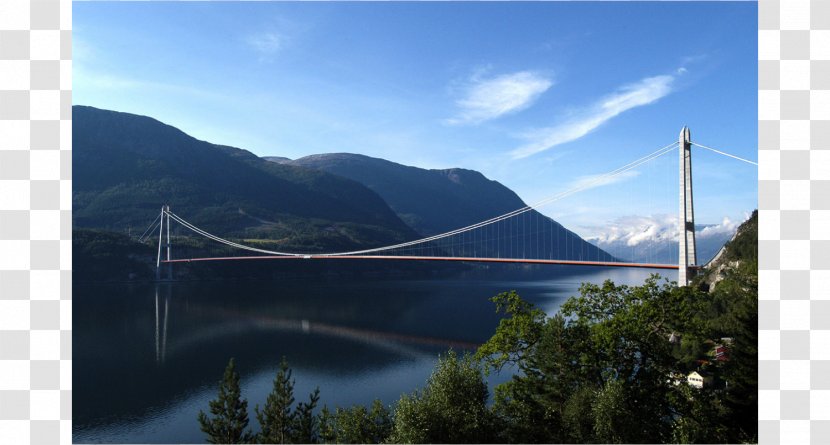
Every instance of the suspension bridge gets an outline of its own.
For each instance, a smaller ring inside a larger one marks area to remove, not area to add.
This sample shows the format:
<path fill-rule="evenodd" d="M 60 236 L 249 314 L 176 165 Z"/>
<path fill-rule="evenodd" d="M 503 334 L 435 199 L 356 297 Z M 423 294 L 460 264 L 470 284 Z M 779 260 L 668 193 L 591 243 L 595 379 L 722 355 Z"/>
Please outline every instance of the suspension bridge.
<path fill-rule="evenodd" d="M 683 127 L 678 140 L 638 159 L 569 189 L 535 203 L 492 218 L 450 231 L 413 240 L 384 246 L 337 252 L 295 252 L 272 250 L 236 242 L 220 237 L 194 225 L 165 206 L 140 238 L 143 242 L 158 231 L 158 249 L 156 265 L 157 280 L 161 278 L 162 266 L 167 266 L 168 279 L 172 279 L 172 264 L 214 261 L 290 260 L 353 260 L 422 261 L 500 263 L 642 268 L 678 270 L 678 284 L 686 285 L 700 267 L 697 260 L 693 199 L 691 145 L 734 159 L 757 166 L 756 162 L 693 142 L 688 127 Z M 678 263 L 638 262 L 624 261 L 586 243 L 572 232 L 534 210 L 614 179 L 676 150 L 679 155 Z M 193 233 L 238 254 L 173 258 L 170 229 L 173 222 Z"/>

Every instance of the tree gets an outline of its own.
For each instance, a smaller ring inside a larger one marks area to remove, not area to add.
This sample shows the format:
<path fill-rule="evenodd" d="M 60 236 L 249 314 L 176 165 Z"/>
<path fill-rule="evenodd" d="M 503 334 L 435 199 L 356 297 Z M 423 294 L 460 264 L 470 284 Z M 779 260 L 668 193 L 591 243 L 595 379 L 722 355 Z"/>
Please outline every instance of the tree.
<path fill-rule="evenodd" d="M 335 415 L 330 411 L 326 405 L 324 405 L 318 417 L 319 427 L 319 439 L 321 443 L 343 443 L 337 440 L 336 419 Z"/>
<path fill-rule="evenodd" d="M 273 382 L 273 387 L 261 411 L 258 404 L 255 408 L 257 419 L 260 424 L 261 430 L 257 437 L 258 441 L 262 443 L 316 443 L 318 439 L 318 419 L 315 415 L 314 411 L 319 401 L 319 387 L 315 389 L 309 396 L 309 402 L 301 402 L 292 410 L 295 400 L 293 394 L 294 382 L 291 378 L 292 372 L 287 363 L 286 359 L 283 357 L 278 371 Z"/>
<path fill-rule="evenodd" d="M 384 443 L 389 436 L 392 430 L 391 414 L 381 401 L 376 399 L 368 411 L 365 406 L 357 405 L 347 408 L 337 407 L 334 414 L 327 407 L 323 408 L 320 415 L 320 438 L 327 443 Z"/>
<path fill-rule="evenodd" d="M 493 441 L 493 421 L 491 412 L 487 409 L 486 404 L 489 394 L 480 365 L 471 356 L 466 354 L 460 358 L 451 350 L 447 355 L 440 357 L 435 370 L 422 391 L 402 396 L 398 403 L 395 411 L 393 428 L 390 440 L 395 443 L 471 443 Z"/>
<path fill-rule="evenodd" d="M 287 443 L 291 437 L 294 429 L 295 415 L 292 411 L 292 406 L 294 402 L 293 391 L 294 382 L 290 379 L 292 372 L 288 367 L 287 362 L 284 357 L 281 361 L 279 370 L 273 382 L 273 389 L 267 397 L 264 407 L 260 410 L 258 404 L 255 408 L 256 414 L 261 430 L 257 438 L 260 443 Z"/>
<path fill-rule="evenodd" d="M 658 277 L 652 276 L 643 285 L 631 287 L 607 281 L 601 285 L 583 284 L 579 297 L 569 299 L 555 316 L 549 317 L 513 292 L 501 294 L 493 298 L 498 310 L 505 313 L 493 337 L 479 348 L 477 355 L 491 369 L 498 370 L 508 363 L 518 370 L 510 381 L 497 387 L 494 410 L 502 422 L 503 442 L 663 442 L 671 438 L 672 420 L 680 410 L 671 403 L 675 387 L 669 383 L 669 376 L 684 364 L 677 358 L 683 352 L 668 341 L 672 333 L 679 333 L 691 343 L 704 338 L 709 331 L 707 313 L 712 298 L 691 287 L 679 288 L 670 282 L 658 283 Z M 689 350 L 700 349 L 700 344 Z"/>
<path fill-rule="evenodd" d="M 728 439 L 733 442 L 750 442 L 757 441 L 758 404 L 757 382 L 758 376 L 758 335 L 757 262 L 753 264 L 746 264 L 729 274 L 715 286 L 714 292 L 715 302 L 719 308 L 719 315 L 712 320 L 712 328 L 716 336 L 730 337 L 728 360 L 723 364 L 723 378 L 728 382 L 724 404 L 727 407 L 733 434 Z"/>
<path fill-rule="evenodd" d="M 374 443 L 383 443 L 391 434 L 393 425 L 392 414 L 386 406 L 379 400 L 376 399 L 373 402 L 368 415 L 369 425 L 369 435 Z"/>
<path fill-rule="evenodd" d="M 735 429 L 728 416 L 728 410 L 718 392 L 708 388 L 693 388 L 686 385 L 678 386 L 677 405 L 681 414 L 674 421 L 671 441 L 675 443 L 737 443 L 729 438 L 729 429 Z"/>
<path fill-rule="evenodd" d="M 310 394 L 308 403 L 303 402 L 299 403 L 294 412 L 294 427 L 291 436 L 292 443 L 316 443 L 318 440 L 318 420 L 314 413 L 316 407 L 319 400 L 319 388 L 315 388 L 314 392 Z"/>
<path fill-rule="evenodd" d="M 209 418 L 201 409 L 198 415 L 201 430 L 207 434 L 209 443 L 218 444 L 229 444 L 250 443 L 253 437 L 247 429 L 249 421 L 247 411 L 247 400 L 241 398 L 240 383 L 240 375 L 235 371 L 234 359 L 231 358 L 225 370 L 223 378 L 220 382 L 217 399 L 209 401 L 210 411 L 213 417 Z"/>
<path fill-rule="evenodd" d="M 535 346 L 541 336 L 541 331 L 546 315 L 542 310 L 535 308 L 532 304 L 521 299 L 515 291 L 500 293 L 490 300 L 496 304 L 496 312 L 503 312 L 507 317 L 501 319 L 493 337 L 478 349 L 476 355 L 477 359 L 485 359 L 489 365 L 498 371 L 506 364 L 520 364 Z"/>
<path fill-rule="evenodd" d="M 510 381 L 496 387 L 494 410 L 503 423 L 500 429 L 503 433 L 501 440 L 515 442 L 571 442 L 583 437 L 585 428 L 574 416 L 583 411 L 590 410 L 590 396 L 601 381 L 599 366 L 581 351 L 593 349 L 585 328 L 569 325 L 560 314 L 547 318 L 543 312 L 524 301 L 514 292 L 501 293 L 492 299 L 497 305 L 497 310 L 505 314 L 492 338 L 480 347 L 475 355 L 491 368 L 497 370 L 508 364 L 518 369 Z M 579 398 L 573 396 L 580 387 L 585 387 Z M 573 434 L 567 433 L 571 427 L 575 429 Z"/>
<path fill-rule="evenodd" d="M 625 404 L 625 389 L 622 381 L 616 380 L 609 380 L 602 389 L 598 392 L 595 400 L 592 406 L 592 411 L 591 415 L 594 420 L 594 437 L 597 442 L 610 443 L 622 443 L 627 442 L 626 438 L 630 435 L 625 432 L 631 427 L 626 423 L 629 411 Z"/>

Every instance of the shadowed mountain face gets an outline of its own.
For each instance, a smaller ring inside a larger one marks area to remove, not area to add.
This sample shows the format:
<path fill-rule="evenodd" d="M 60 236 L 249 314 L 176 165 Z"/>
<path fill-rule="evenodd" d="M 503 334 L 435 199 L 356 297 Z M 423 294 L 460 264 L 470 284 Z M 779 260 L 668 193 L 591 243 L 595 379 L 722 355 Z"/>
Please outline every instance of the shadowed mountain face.
<path fill-rule="evenodd" d="M 292 165 L 307 167 L 334 174 L 357 181 L 378 193 L 401 218 L 414 229 L 424 235 L 431 235 L 448 231 L 523 207 L 524 203 L 514 192 L 495 181 L 488 180 L 480 172 L 458 168 L 439 170 L 429 170 L 407 166 L 381 159 L 356 154 L 336 153 L 307 156 L 293 161 L 280 161 Z"/>
<path fill-rule="evenodd" d="M 196 225 L 223 236 L 240 236 L 280 240 L 282 246 L 314 251 L 329 248 L 375 246 L 414 238 L 418 235 L 401 221 L 378 195 L 357 182 L 320 171 L 266 161 L 245 150 L 200 141 L 175 128 L 148 117 L 75 105 L 73 109 L 73 217 L 75 226 L 123 231 L 130 227 L 141 232 L 153 219 L 163 204 L 170 204 L 173 211 Z"/>
<path fill-rule="evenodd" d="M 293 161 L 279 160 L 283 165 L 308 167 L 358 181 L 379 194 L 404 222 L 423 235 L 434 235 L 486 220 L 527 206 L 513 191 L 496 181 L 490 180 L 477 171 L 458 168 L 435 170 L 428 170 L 361 155 L 345 153 L 334 153 L 308 156 Z M 613 257 L 535 210 L 513 219 L 513 227 L 508 222 L 494 229 L 492 234 L 485 234 L 485 238 L 499 237 L 500 241 L 492 241 L 481 247 L 491 253 L 498 251 L 509 252 L 511 248 L 527 258 L 542 258 L 608 260 Z"/>

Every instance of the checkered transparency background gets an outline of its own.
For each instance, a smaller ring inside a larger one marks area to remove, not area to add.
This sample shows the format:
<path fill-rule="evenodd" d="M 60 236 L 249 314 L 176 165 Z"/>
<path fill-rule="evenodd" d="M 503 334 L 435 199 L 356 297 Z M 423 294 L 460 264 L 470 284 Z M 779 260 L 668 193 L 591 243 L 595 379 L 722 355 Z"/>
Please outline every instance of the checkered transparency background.
<path fill-rule="evenodd" d="M 65 0 L 0 0 L 0 443 L 71 444 L 71 1 Z M 759 443 L 830 443 L 830 0 L 761 0 L 759 4 L 759 247 L 760 251 L 759 354 Z"/>
<path fill-rule="evenodd" d="M 759 3 L 759 297 L 759 443 L 830 443 L 830 0 L 764 0 Z"/>
<path fill-rule="evenodd" d="M 0 444 L 44 444 L 71 443 L 71 185 L 71 2 L 67 0 L 0 0 Z"/>

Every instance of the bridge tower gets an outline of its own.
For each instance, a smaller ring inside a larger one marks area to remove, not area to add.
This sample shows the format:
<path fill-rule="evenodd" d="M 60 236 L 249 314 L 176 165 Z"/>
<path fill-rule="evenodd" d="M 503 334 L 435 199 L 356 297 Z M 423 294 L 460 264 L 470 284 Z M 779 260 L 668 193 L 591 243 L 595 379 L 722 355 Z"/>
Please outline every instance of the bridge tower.
<path fill-rule="evenodd" d="M 168 264 L 167 271 L 168 279 L 172 281 L 173 279 L 172 263 L 170 262 L 171 258 L 171 254 L 172 248 L 170 237 L 170 206 L 166 204 L 164 214 L 166 217 L 166 253 Z"/>
<path fill-rule="evenodd" d="M 679 136 L 679 235 L 679 254 L 678 285 L 683 286 L 688 285 L 689 281 L 694 275 L 695 270 L 690 267 L 697 264 L 693 199 L 690 129 L 684 125 Z"/>
<path fill-rule="evenodd" d="M 166 246 L 166 258 L 168 262 L 167 267 L 167 280 L 173 280 L 172 269 L 172 263 L 168 263 L 171 259 L 171 252 L 172 248 L 170 240 L 170 226 L 169 205 L 163 205 L 161 211 L 159 229 L 159 238 L 156 269 L 156 281 L 161 281 L 162 245 Z M 166 228 L 166 242 L 163 242 L 164 238 L 163 235 Z"/>

